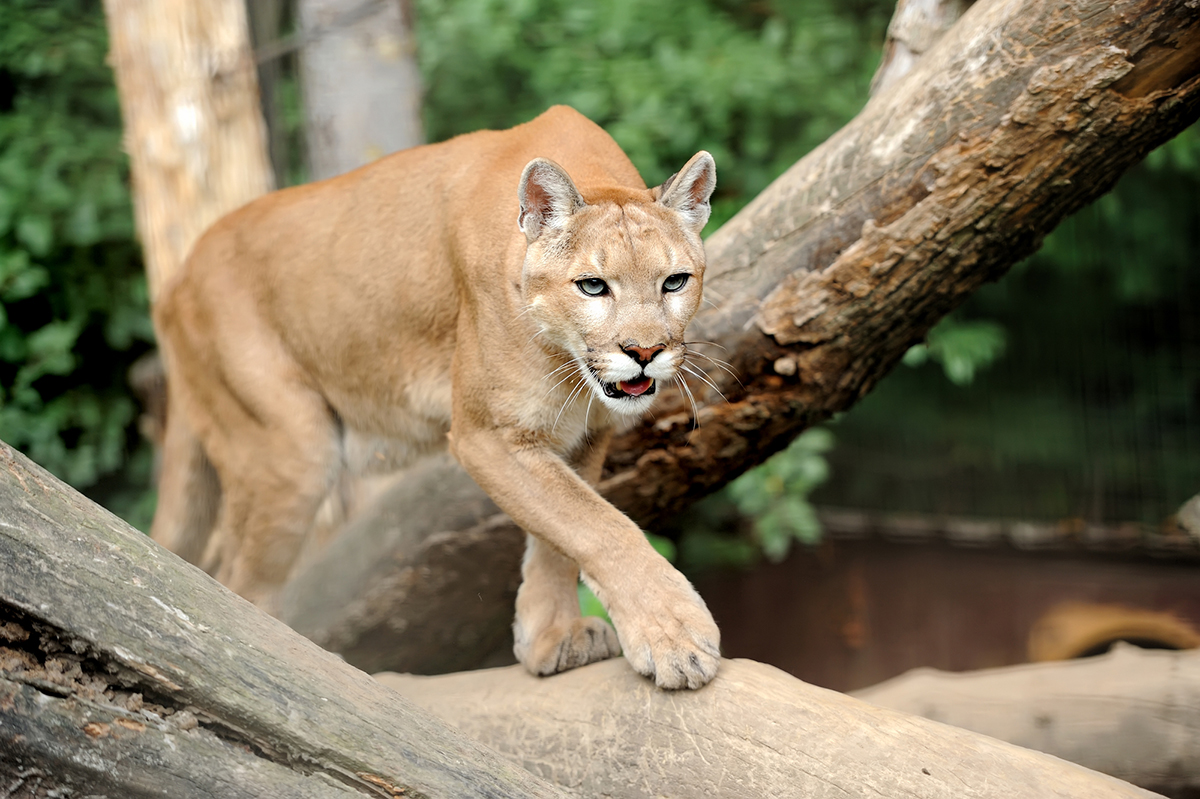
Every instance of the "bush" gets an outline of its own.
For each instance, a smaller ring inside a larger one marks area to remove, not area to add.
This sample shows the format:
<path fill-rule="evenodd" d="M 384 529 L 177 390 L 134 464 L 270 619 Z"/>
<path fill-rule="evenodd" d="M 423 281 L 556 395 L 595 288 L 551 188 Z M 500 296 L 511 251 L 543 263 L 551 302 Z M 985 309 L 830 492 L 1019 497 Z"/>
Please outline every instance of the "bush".
<path fill-rule="evenodd" d="M 146 514 L 137 510 L 148 479 L 149 453 L 139 448 L 134 422 L 138 409 L 125 384 L 125 372 L 135 358 L 150 347 L 152 336 L 140 251 L 134 239 L 127 162 L 120 149 L 120 117 L 112 75 L 104 63 L 108 43 L 100 3 L 81 0 L 8 0 L 0 6 L 0 439 L 19 448 L 55 474 L 144 524 Z"/>

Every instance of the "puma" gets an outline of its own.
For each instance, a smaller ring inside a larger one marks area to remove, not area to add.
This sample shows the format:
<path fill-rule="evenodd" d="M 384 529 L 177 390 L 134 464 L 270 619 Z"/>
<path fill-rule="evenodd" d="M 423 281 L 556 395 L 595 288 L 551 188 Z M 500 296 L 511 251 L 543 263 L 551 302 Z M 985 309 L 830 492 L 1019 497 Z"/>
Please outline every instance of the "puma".
<path fill-rule="evenodd" d="M 663 384 L 680 380 L 688 353 L 683 334 L 701 300 L 705 260 L 701 237 L 716 179 L 713 157 L 701 151 L 664 185 L 648 190 L 630 160 L 604 131 L 572 109 L 556 106 L 530 122 L 506 131 L 483 131 L 401 152 L 340 177 L 267 195 L 218 221 L 198 242 L 187 263 L 154 308 L 169 380 L 169 407 L 153 539 L 205 568 L 228 587 L 269 610 L 323 504 L 345 474 L 361 474 L 382 458 L 392 468 L 447 446 L 473 479 L 528 535 L 514 625 L 515 654 L 529 671 L 543 676 L 620 654 L 663 688 L 698 688 L 716 676 L 720 634 L 704 603 L 685 578 L 650 546 L 638 527 L 594 490 L 611 434 L 644 414 Z M 614 625 L 580 615 L 576 589 L 580 573 L 610 613 Z"/>

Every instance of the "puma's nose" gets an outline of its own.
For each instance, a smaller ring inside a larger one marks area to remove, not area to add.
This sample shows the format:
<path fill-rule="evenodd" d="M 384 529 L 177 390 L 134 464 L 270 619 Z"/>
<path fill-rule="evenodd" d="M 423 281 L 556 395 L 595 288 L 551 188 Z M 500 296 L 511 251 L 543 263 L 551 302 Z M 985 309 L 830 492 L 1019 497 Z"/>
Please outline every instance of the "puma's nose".
<path fill-rule="evenodd" d="M 623 345 L 621 349 L 641 366 L 644 367 L 649 364 L 656 354 L 665 349 L 665 345 L 658 344 L 651 347 L 641 347 L 633 345 Z"/>

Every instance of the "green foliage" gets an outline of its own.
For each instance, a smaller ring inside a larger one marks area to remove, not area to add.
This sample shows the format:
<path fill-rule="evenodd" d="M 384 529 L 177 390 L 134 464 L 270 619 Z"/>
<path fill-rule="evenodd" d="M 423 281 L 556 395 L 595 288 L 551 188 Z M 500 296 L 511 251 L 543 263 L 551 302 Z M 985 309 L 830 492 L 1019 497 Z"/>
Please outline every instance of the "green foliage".
<path fill-rule="evenodd" d="M 82 0 L 8 0 L 0 6 L 0 437 L 78 488 L 97 490 L 120 505 L 123 498 L 104 491 L 103 479 L 145 486 L 148 457 L 132 458 L 136 406 L 125 385 L 124 370 L 152 339 L 140 253 L 134 240 L 126 161 L 120 150 L 120 116 L 111 74 L 104 64 L 107 42 L 101 4 Z"/>
<path fill-rule="evenodd" d="M 775 563 L 782 560 L 795 540 L 811 545 L 819 540 L 822 530 L 815 511 L 807 496 L 828 478 L 829 470 L 824 454 L 833 447 L 833 437 L 828 429 L 815 428 L 806 431 L 794 440 L 787 449 L 773 457 L 761 466 L 743 475 L 728 486 L 728 495 L 739 512 L 753 519 L 755 536 L 767 558 Z"/>
<path fill-rule="evenodd" d="M 1072 517 L 1098 522 L 1161 522 L 1200 487 L 1200 307 L 1200 274 L 1195 267 L 1200 251 L 1200 129 L 1193 127 L 1154 152 L 1104 196 L 1048 236 L 1040 252 L 1013 269 L 1002 281 L 979 290 L 958 312 L 930 332 L 926 357 L 941 362 L 941 371 L 919 363 L 921 356 L 911 352 L 905 361 L 917 368 L 897 370 L 840 420 L 838 449 L 830 454 L 834 477 L 815 494 L 820 502 L 877 509 L 1050 519 Z M 966 325 L 979 340 L 946 344 Z M 950 368 L 951 358 L 962 358 L 971 368 Z M 972 373 L 974 381 L 954 379 Z"/>
<path fill-rule="evenodd" d="M 882 0 L 793 0 L 759 4 L 690 0 L 599 0 L 590 4 L 557 0 L 417 0 L 419 55 L 426 84 L 425 111 L 427 134 L 433 141 L 479 128 L 504 128 L 531 118 L 555 103 L 569 104 L 606 128 L 626 151 L 651 185 L 666 179 L 700 148 L 712 152 L 718 165 L 719 182 L 710 229 L 714 229 L 790 165 L 830 135 L 861 108 L 893 3 Z"/>
<path fill-rule="evenodd" d="M 953 315 L 944 319 L 929 332 L 925 343 L 913 346 L 905 355 L 903 361 L 906 366 L 917 367 L 930 360 L 941 364 L 947 378 L 956 385 L 963 386 L 971 384 L 977 371 L 990 365 L 1003 355 L 1006 343 L 1005 329 L 995 322 L 984 320 L 962 321 Z"/>

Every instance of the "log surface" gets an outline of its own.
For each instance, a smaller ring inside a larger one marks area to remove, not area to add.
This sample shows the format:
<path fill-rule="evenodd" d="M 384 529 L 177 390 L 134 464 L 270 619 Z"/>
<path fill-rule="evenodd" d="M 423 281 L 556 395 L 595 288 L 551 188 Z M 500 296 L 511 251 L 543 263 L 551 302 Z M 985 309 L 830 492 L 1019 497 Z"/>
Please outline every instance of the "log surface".
<path fill-rule="evenodd" d="M 347 787 L 359 795 L 453 797 L 560 796 L 560 792 L 438 721 L 259 610 L 62 483 L 6 445 L 0 444 L 0 709 L 0 773 L 19 780 L 20 763 L 44 770 L 63 787 L 79 786 L 77 770 L 119 785 L 131 796 L 238 795 L 224 790 L 235 764 L 253 762 L 254 774 L 246 777 L 246 796 L 344 796 Z M 226 747 L 201 775 L 194 774 L 203 747 Z M 253 779 L 273 780 L 282 773 L 278 790 L 255 794 Z M 191 791 L 154 792 L 153 785 L 171 786 L 181 780 L 195 782 Z M 174 757 L 176 741 L 187 743 L 189 753 Z M 63 733 L 81 722 L 84 736 Z"/>
<path fill-rule="evenodd" d="M 912 713 L 1061 757 L 1148 788 L 1173 792 L 1200 789 L 1200 650 L 1176 651 L 1146 650 L 1121 643 L 1107 655 L 1062 662 L 1032 664 L 959 674 L 921 668 L 853 694 L 858 698 L 880 706 Z"/>
<path fill-rule="evenodd" d="M 806 684 L 770 666 L 744 660 L 725 660 L 713 683 L 696 692 L 663 692 L 634 673 L 623 660 L 617 658 L 548 678 L 535 678 L 518 666 L 432 677 L 380 673 L 375 678 L 535 773 L 588 797 L 710 797 L 758 799 L 762 797 L 941 799 L 1039 797 L 1110 799 L 1154 796 L 1145 790 L 1056 758 L 917 717 L 875 707 L 845 695 Z"/>

